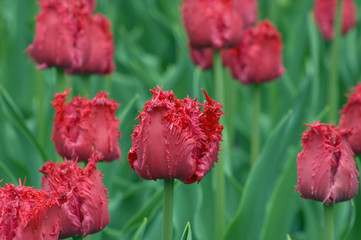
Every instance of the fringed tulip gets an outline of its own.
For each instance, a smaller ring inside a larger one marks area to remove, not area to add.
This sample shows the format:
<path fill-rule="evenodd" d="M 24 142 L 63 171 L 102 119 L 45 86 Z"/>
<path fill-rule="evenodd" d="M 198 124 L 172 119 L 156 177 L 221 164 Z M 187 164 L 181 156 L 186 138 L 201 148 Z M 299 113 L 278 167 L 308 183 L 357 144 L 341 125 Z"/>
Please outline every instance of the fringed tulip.
<path fill-rule="evenodd" d="M 212 68 L 213 66 L 213 50 L 209 48 L 207 49 L 198 49 L 190 47 L 190 52 L 191 58 L 193 61 L 195 65 L 199 66 L 202 70 L 206 70 Z"/>
<path fill-rule="evenodd" d="M 237 46 L 231 49 L 222 51 L 223 64 L 229 67 L 234 78 L 245 84 L 258 83 L 274 80 L 283 74 L 284 70 L 282 59 L 282 50 L 283 46 L 280 33 L 277 30 L 270 22 L 266 20 L 267 21 L 259 22 L 257 26 L 249 29 L 244 32 L 242 42 Z"/>
<path fill-rule="evenodd" d="M 38 69 L 48 68 L 53 66 L 63 68 L 68 74 L 81 73 L 96 73 L 101 75 L 111 73 L 115 69 L 113 58 L 114 47 L 109 22 L 101 15 L 92 15 L 96 2 L 95 0 L 78 0 L 74 1 L 66 0 L 40 0 L 41 11 L 37 18 L 36 31 L 33 44 L 28 47 L 29 55 L 35 62 L 39 63 Z"/>
<path fill-rule="evenodd" d="M 135 170 L 141 178 L 148 179 L 178 179 L 185 183 L 189 184 L 200 180 L 210 171 L 214 164 L 218 159 L 219 143 L 221 140 L 223 127 L 219 123 L 219 119 L 223 113 L 221 104 L 208 97 L 204 90 L 207 101 L 203 105 L 188 97 L 182 100 L 175 97 L 173 92 L 164 91 L 159 87 L 150 91 L 153 93 L 153 99 L 145 103 L 143 110 L 138 117 L 141 122 L 136 126 L 132 135 L 132 146 L 128 154 L 128 158 L 130 163 L 131 168 Z"/>
<path fill-rule="evenodd" d="M 52 103 L 56 111 L 53 128 L 52 139 L 54 141 L 57 153 L 63 157 L 69 159 L 81 161 L 87 161 L 91 156 L 93 148 L 101 153 L 104 157 L 103 161 L 112 161 L 120 157 L 120 150 L 118 140 L 121 135 L 119 129 L 119 119 L 115 118 L 116 109 L 118 108 L 118 104 L 113 100 L 108 99 L 106 92 L 99 92 L 93 99 L 89 100 L 85 98 L 77 97 L 65 104 L 69 91 L 55 95 L 55 99 Z"/>
<path fill-rule="evenodd" d="M 313 125 L 306 125 L 311 127 L 303 133 L 302 142 L 303 150 L 297 155 L 298 177 L 298 183 L 297 188 L 303 198 L 317 200 L 329 205 L 339 202 L 349 200 L 357 194 L 359 185 L 358 178 L 358 174 L 353 157 L 354 155 L 349 143 L 348 138 L 350 131 L 346 130 L 340 130 L 332 125 L 323 124 L 315 121 Z"/>
<path fill-rule="evenodd" d="M 20 185 L 16 187 L 12 184 L 5 184 L 4 188 L 0 188 L 0 240 L 56 240 L 59 238 L 60 222 L 60 205 L 59 200 L 61 200 L 54 192 L 50 193 L 30 187 Z"/>
<path fill-rule="evenodd" d="M 337 0 L 316 0 L 315 2 L 313 14 L 314 12 L 315 21 L 320 31 L 325 39 L 330 40 L 333 38 L 334 32 L 334 25 L 336 12 Z M 353 0 L 342 0 L 342 11 L 341 15 L 342 29 L 341 28 L 342 34 L 346 34 L 356 23 L 357 18 L 356 13 L 357 9 L 355 4 Z"/>
<path fill-rule="evenodd" d="M 350 145 L 354 153 L 360 155 L 361 153 L 361 84 L 357 84 L 359 85 L 351 89 L 354 91 L 349 97 L 347 104 L 343 106 L 343 108 L 340 113 L 341 113 L 340 121 L 339 122 L 340 128 L 345 129 L 352 129 L 352 134 L 349 138 Z"/>
<path fill-rule="evenodd" d="M 242 0 L 185 0 L 182 8 L 183 18 L 183 23 L 188 35 L 190 44 L 193 47 L 198 49 L 207 48 L 220 49 L 237 45 L 241 41 L 244 24 L 242 13 L 238 7 Z"/>
<path fill-rule="evenodd" d="M 61 220 L 60 237 L 65 238 L 77 235 L 81 233 L 84 236 L 101 231 L 109 223 L 110 219 L 108 209 L 107 191 L 103 183 L 102 175 L 96 167 L 96 162 L 102 158 L 100 153 L 95 152 L 84 169 L 79 167 L 77 162 L 70 161 L 66 161 L 57 165 L 56 163 L 50 161 L 44 164 L 40 170 L 44 175 L 42 178 L 42 188 L 47 191 L 54 191 L 67 196 L 67 201 L 61 207 L 60 214 Z"/>

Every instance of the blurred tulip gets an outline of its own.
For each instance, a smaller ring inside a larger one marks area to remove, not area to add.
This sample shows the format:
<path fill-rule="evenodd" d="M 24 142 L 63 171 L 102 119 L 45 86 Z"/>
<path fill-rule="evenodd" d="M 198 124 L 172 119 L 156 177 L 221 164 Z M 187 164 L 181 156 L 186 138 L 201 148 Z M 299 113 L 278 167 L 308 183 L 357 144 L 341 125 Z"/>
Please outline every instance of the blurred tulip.
<path fill-rule="evenodd" d="M 235 46 L 241 41 L 244 24 L 242 13 L 242 11 L 239 11 L 239 6 L 242 0 L 185 0 L 182 8 L 183 18 L 183 23 L 188 35 L 191 47 L 199 49 L 204 48 L 209 48 L 218 49 Z"/>
<path fill-rule="evenodd" d="M 138 117 L 140 121 L 135 127 L 132 137 L 132 146 L 128 154 L 128 156 L 131 168 L 135 170 L 141 178 L 148 179 L 178 179 L 188 184 L 201 180 L 211 169 L 214 165 L 214 162 L 218 160 L 219 142 L 221 141 L 223 126 L 219 125 L 219 120 L 223 112 L 221 111 L 222 105 L 209 98 L 205 91 L 204 92 L 207 100 L 204 104 L 200 104 L 188 97 L 182 100 L 175 97 L 173 92 L 164 91 L 159 87 L 150 91 L 153 93 L 153 99 L 145 103 L 143 110 Z M 203 106 L 203 111 L 201 111 L 201 106 Z"/>
<path fill-rule="evenodd" d="M 303 198 L 317 200 L 329 205 L 339 202 L 349 200 L 357 194 L 359 185 L 358 178 L 359 175 L 353 158 L 354 154 L 347 139 L 351 132 L 347 130 L 340 130 L 332 125 L 323 124 L 315 121 L 313 125 L 306 125 L 311 128 L 303 133 L 302 142 L 303 150 L 299 153 L 297 158 L 298 174 L 298 183 L 297 188 Z"/>
<path fill-rule="evenodd" d="M 30 187 L 20 185 L 16 187 L 12 184 L 5 184 L 4 188 L 0 188 L 0 240 L 57 240 L 59 236 L 60 224 L 60 205 L 58 197 L 54 192 L 50 193 Z"/>
<path fill-rule="evenodd" d="M 190 54 L 191 58 L 195 65 L 199 66 L 202 70 L 206 70 L 212 68 L 213 66 L 213 50 L 209 48 L 205 49 L 197 49 L 190 46 L 189 48 L 190 50 Z"/>
<path fill-rule="evenodd" d="M 334 21 L 336 13 L 337 0 L 316 0 L 314 7 L 314 15 L 315 21 L 320 31 L 325 39 L 330 40 L 333 38 L 334 30 Z M 342 14 L 341 18 L 342 24 L 342 34 L 346 34 L 356 23 L 356 11 L 357 11 L 355 3 L 351 0 L 342 0 Z"/>
<path fill-rule="evenodd" d="M 70 161 L 66 161 L 57 165 L 56 163 L 50 161 L 45 163 L 39 171 L 45 175 L 42 178 L 42 188 L 46 191 L 53 191 L 67 196 L 67 202 L 61 205 L 60 213 L 61 221 L 60 234 L 60 238 L 65 238 L 77 235 L 81 233 L 84 236 L 101 231 L 110 221 L 108 210 L 107 190 L 104 185 L 101 172 L 96 168 L 96 164 L 102 157 L 100 153 L 94 152 L 88 163 L 84 169 L 79 167 L 77 162 Z"/>
<path fill-rule="evenodd" d="M 81 73 L 89 73 L 106 74 L 111 73 L 114 69 L 113 55 L 114 49 L 110 25 L 108 21 L 100 14 L 93 16 L 91 15 L 96 3 L 94 0 L 78 0 L 74 1 L 66 0 L 40 0 L 41 11 L 37 18 L 36 31 L 33 43 L 27 49 L 31 58 L 39 64 L 38 69 L 48 68 L 53 66 L 63 68 L 68 74 Z"/>
<path fill-rule="evenodd" d="M 340 121 L 339 122 L 340 128 L 345 129 L 352 129 L 352 134 L 349 138 L 350 145 L 354 153 L 360 155 L 361 153 L 361 83 L 359 83 L 358 86 L 350 89 L 354 91 L 349 97 L 348 103 L 343 106 L 343 108 L 340 113 L 341 113 Z"/>
<path fill-rule="evenodd" d="M 56 111 L 53 128 L 52 139 L 55 145 L 57 153 L 64 158 L 81 161 L 86 161 L 90 158 L 93 148 L 101 153 L 104 157 L 103 161 L 112 161 L 120 157 L 120 150 L 118 140 L 121 135 L 119 129 L 119 119 L 115 118 L 116 109 L 118 108 L 118 104 L 113 100 L 108 99 L 106 92 L 99 92 L 93 99 L 89 100 L 86 98 L 76 97 L 66 104 L 65 102 L 70 91 L 63 92 L 55 95 L 55 99 L 52 103 Z"/>
<path fill-rule="evenodd" d="M 237 46 L 231 49 L 222 51 L 223 64 L 229 67 L 234 78 L 245 84 L 258 83 L 274 80 L 283 74 L 284 70 L 282 59 L 282 50 L 283 46 L 280 33 L 277 30 L 268 20 L 259 22 L 257 26 L 249 29 L 244 32 L 242 42 Z"/>

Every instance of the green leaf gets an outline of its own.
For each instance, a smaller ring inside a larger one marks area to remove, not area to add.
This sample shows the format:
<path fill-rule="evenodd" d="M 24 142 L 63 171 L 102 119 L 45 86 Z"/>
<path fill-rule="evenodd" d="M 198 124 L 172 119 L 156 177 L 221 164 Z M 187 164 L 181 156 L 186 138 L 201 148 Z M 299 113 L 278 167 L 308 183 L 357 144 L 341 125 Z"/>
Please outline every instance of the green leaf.
<path fill-rule="evenodd" d="M 283 239 L 289 230 L 292 223 L 293 218 L 296 211 L 297 203 L 300 197 L 299 194 L 295 194 L 295 189 L 297 177 L 297 167 L 296 163 L 297 149 L 293 150 L 291 154 L 288 154 L 290 158 L 286 166 L 283 171 L 279 181 L 275 189 L 271 199 L 268 205 L 265 221 L 261 236 L 261 240 L 278 239 Z"/>
<path fill-rule="evenodd" d="M 190 222 L 187 222 L 187 223 L 184 230 L 182 235 L 181 240 L 192 240 L 192 236 Z"/>
<path fill-rule="evenodd" d="M 144 218 L 143 222 L 141 224 L 138 228 L 133 237 L 132 236 L 132 240 L 142 240 L 144 238 L 144 234 L 147 224 L 148 219 L 146 218 Z"/>
<path fill-rule="evenodd" d="M 2 85 L 0 85 L 0 93 L 2 109 L 5 108 L 9 111 L 10 115 L 6 114 L 3 110 L 4 115 L 9 118 L 9 121 L 17 127 L 36 147 L 44 161 L 45 162 L 49 160 L 49 158 L 37 139 L 31 131 L 27 126 L 23 117 L 20 111 L 10 96 L 6 91 Z"/>

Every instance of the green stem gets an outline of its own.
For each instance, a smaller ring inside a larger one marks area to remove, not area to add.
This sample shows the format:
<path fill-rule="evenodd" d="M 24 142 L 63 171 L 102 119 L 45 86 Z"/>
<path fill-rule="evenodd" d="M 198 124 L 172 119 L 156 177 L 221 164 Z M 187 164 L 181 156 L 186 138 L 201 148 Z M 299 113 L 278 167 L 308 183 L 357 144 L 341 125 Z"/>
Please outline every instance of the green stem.
<path fill-rule="evenodd" d="M 72 237 L 73 239 L 74 240 L 82 240 L 83 238 L 84 237 L 80 234 Z"/>
<path fill-rule="evenodd" d="M 259 152 L 260 139 L 259 135 L 259 120 L 261 101 L 260 87 L 257 83 L 254 88 L 253 97 L 253 126 L 252 130 L 251 147 L 251 166 L 254 166 L 258 158 Z"/>
<path fill-rule="evenodd" d="M 44 147 L 46 144 L 47 137 L 46 134 L 46 122 L 45 117 L 46 119 L 45 108 L 45 99 L 44 92 L 45 94 L 44 80 L 40 71 L 35 71 L 36 77 L 36 83 L 37 87 L 36 89 L 36 93 L 38 104 L 38 129 L 39 143 Z"/>
<path fill-rule="evenodd" d="M 327 206 L 328 205 L 324 205 L 324 216 L 325 226 L 324 239 L 327 240 L 334 240 L 334 227 L 333 210 L 333 205 Z"/>
<path fill-rule="evenodd" d="M 173 222 L 173 205 L 174 185 L 174 179 L 165 179 L 164 182 L 163 203 L 163 211 L 162 240 L 172 240 Z"/>
<path fill-rule="evenodd" d="M 87 97 L 85 96 L 89 95 L 90 91 L 90 75 L 84 74 L 81 79 L 82 83 L 82 93 L 83 97 Z"/>
<path fill-rule="evenodd" d="M 330 109 L 328 119 L 329 123 L 336 123 L 337 118 L 338 114 L 338 109 L 339 97 L 337 93 L 338 85 L 339 63 L 339 55 L 341 28 L 341 0 L 337 0 L 337 6 L 335 22 L 334 27 L 334 35 L 331 52 L 330 78 L 329 89 L 329 99 Z"/>
<path fill-rule="evenodd" d="M 216 239 L 221 239 L 223 234 L 224 228 L 224 212 L 225 200 L 224 195 L 225 197 L 224 182 L 225 182 L 224 177 L 224 166 L 223 151 L 220 151 L 219 156 L 219 161 L 215 170 L 216 183 L 215 200 L 216 207 L 215 226 L 215 235 Z M 214 51 L 214 66 L 215 88 L 215 96 L 216 100 L 224 104 L 224 90 L 223 71 L 221 55 L 220 51 Z M 221 118 L 220 120 L 220 124 L 225 123 Z M 223 143 L 221 143 L 221 148 L 223 147 Z"/>
<path fill-rule="evenodd" d="M 56 90 L 59 94 L 60 93 L 64 92 L 65 88 L 65 81 L 64 70 L 60 68 L 56 68 Z"/>

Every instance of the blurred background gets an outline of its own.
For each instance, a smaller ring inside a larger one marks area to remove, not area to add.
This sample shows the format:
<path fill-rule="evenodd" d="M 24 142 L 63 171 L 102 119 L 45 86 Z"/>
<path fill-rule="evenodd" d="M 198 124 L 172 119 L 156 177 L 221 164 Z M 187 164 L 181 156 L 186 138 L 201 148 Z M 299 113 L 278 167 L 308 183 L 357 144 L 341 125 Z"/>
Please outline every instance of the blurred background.
<path fill-rule="evenodd" d="M 224 143 L 223 157 L 226 179 L 225 228 L 224 239 L 274 240 L 285 239 L 304 240 L 323 239 L 323 212 L 321 203 L 302 199 L 295 190 L 297 179 L 296 157 L 301 148 L 301 134 L 306 128 L 302 123 L 311 123 L 315 120 L 325 122 L 328 110 L 327 93 L 330 65 L 331 43 L 324 40 L 315 25 L 312 14 L 313 0 L 259 0 L 259 20 L 270 19 L 282 34 L 285 74 L 279 79 L 261 86 L 262 100 L 260 122 L 261 134 L 261 153 L 256 165 L 251 169 L 249 163 L 252 122 L 252 86 L 241 85 L 225 70 L 225 87 L 227 99 L 223 104 L 226 114 L 224 119 L 228 141 Z M 120 120 L 122 160 L 97 164 L 104 175 L 104 182 L 109 192 L 111 223 L 101 232 L 89 236 L 85 239 L 160 239 L 162 208 L 162 181 L 140 180 L 137 174 L 130 170 L 127 155 L 131 145 L 130 136 L 138 121 L 134 120 L 143 106 L 151 97 L 149 90 L 159 84 L 165 90 L 173 90 L 178 99 L 188 96 L 204 101 L 201 89 L 206 89 L 210 96 L 214 98 L 213 70 L 203 72 L 191 62 L 187 45 L 187 37 L 181 21 L 181 0 L 98 0 L 95 12 L 104 14 L 111 21 L 115 47 L 116 72 L 109 76 L 90 75 L 90 99 L 101 89 L 110 93 L 109 97 L 121 104 L 116 115 Z M 50 139 L 55 111 L 50 103 L 56 91 L 56 69 L 36 70 L 36 65 L 28 56 L 26 49 L 33 41 L 36 23 L 35 18 L 40 11 L 36 0 L 0 0 L 0 172 L 1 186 L 10 182 L 17 184 L 19 178 L 26 179 L 26 185 L 40 188 L 42 174 L 38 172 L 45 160 L 56 161 L 60 160 Z M 215 224 L 214 201 L 215 181 L 213 169 L 201 182 L 189 185 L 176 181 L 174 211 L 174 239 L 180 239 L 188 221 L 193 239 L 215 240 L 214 230 Z M 358 16 L 357 26 L 341 39 L 341 49 L 339 61 L 339 110 L 347 100 L 345 94 L 361 80 L 361 22 Z M 352 201 L 337 204 L 335 217 L 336 239 L 361 239 L 361 198 L 360 194 Z M 67 76 L 67 87 L 73 88 L 73 95 L 82 95 L 82 76 Z M 361 2 L 357 1 L 358 15 L 361 16 Z"/>

